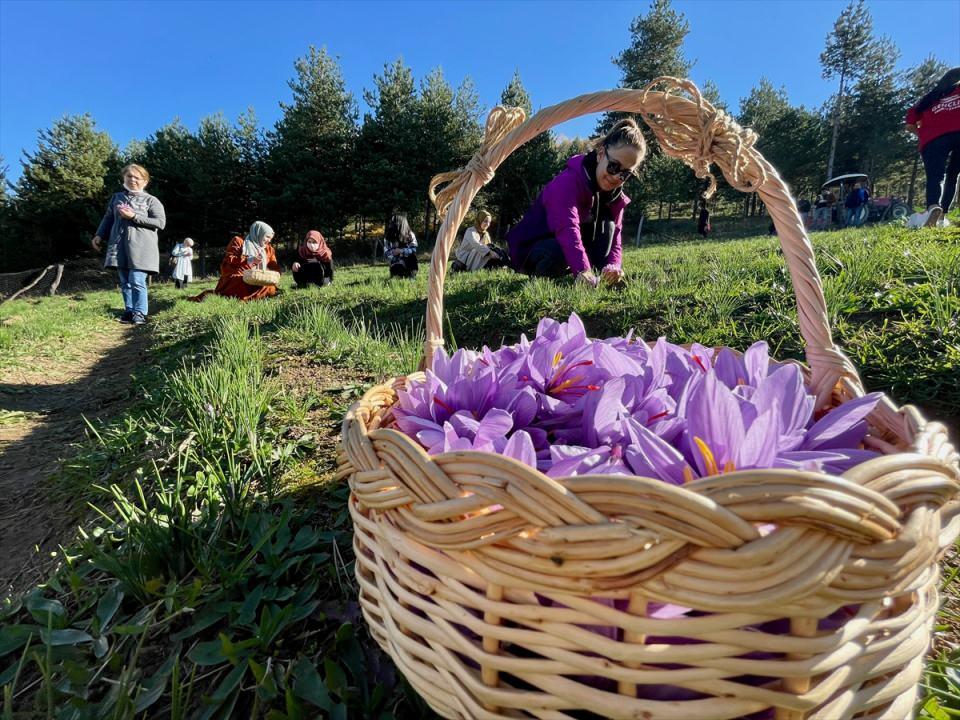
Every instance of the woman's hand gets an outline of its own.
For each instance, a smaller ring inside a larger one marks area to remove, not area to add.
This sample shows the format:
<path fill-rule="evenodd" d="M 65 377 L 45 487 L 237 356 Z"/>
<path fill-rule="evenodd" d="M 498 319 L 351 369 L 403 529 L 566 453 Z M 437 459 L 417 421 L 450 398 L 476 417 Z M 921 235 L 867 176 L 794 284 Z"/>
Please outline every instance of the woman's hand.
<path fill-rule="evenodd" d="M 120 215 L 124 218 L 129 220 L 135 217 L 135 211 L 129 205 L 125 204 L 120 204 L 117 209 Z"/>
<path fill-rule="evenodd" d="M 300 270 L 301 266 L 302 265 L 298 262 L 294 262 L 292 265 L 292 270 L 293 272 L 297 272 Z"/>
<path fill-rule="evenodd" d="M 98 236 L 94 236 L 91 241 L 92 248 L 96 251 L 101 251 L 101 245 L 102 239 Z"/>
<path fill-rule="evenodd" d="M 576 281 L 588 285 L 593 288 L 597 287 L 599 281 L 598 279 L 591 270 L 586 270 L 576 275 Z"/>
<path fill-rule="evenodd" d="M 608 266 L 603 269 L 601 278 L 604 283 L 610 285 L 618 285 L 624 281 L 624 273 L 622 268 L 614 266 Z"/>

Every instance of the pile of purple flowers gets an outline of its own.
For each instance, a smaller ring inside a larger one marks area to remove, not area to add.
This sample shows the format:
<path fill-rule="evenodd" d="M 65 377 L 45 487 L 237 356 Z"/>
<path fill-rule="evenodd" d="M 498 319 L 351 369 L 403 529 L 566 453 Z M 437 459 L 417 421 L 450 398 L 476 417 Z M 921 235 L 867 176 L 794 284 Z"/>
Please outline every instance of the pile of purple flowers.
<path fill-rule="evenodd" d="M 694 343 L 689 350 L 660 339 L 652 346 L 629 335 L 601 340 L 590 339 L 576 314 L 563 323 L 548 318 L 540 321 L 535 338 L 495 350 L 457 350 L 451 357 L 439 350 L 423 381 L 410 382 L 394 409 L 397 426 L 433 454 L 462 450 L 486 451 L 506 455 L 555 477 L 610 473 L 657 478 L 677 485 L 702 477 L 751 468 L 789 468 L 840 473 L 877 454 L 860 448 L 867 429 L 866 418 L 882 396 L 877 392 L 849 401 L 815 420 L 813 396 L 807 391 L 799 366 L 771 361 L 766 342 L 756 342 L 741 356 L 726 348 L 716 351 Z"/>

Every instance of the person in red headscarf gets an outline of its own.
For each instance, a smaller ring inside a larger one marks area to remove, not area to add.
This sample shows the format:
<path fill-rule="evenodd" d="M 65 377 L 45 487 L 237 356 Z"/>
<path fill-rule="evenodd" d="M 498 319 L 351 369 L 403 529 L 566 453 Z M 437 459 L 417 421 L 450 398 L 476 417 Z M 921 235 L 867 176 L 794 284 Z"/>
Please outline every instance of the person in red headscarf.
<path fill-rule="evenodd" d="M 311 284 L 317 285 L 322 287 L 331 284 L 333 277 L 332 253 L 321 233 L 316 230 L 310 230 L 301 242 L 298 251 L 299 260 L 293 263 L 292 268 L 294 279 L 298 287 L 304 288 Z"/>

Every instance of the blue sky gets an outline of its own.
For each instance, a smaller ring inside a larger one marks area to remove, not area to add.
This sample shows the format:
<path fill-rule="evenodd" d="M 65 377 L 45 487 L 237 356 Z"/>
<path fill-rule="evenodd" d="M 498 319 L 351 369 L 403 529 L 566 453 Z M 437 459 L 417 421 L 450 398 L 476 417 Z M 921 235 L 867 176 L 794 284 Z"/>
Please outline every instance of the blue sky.
<path fill-rule="evenodd" d="M 231 121 L 252 105 L 262 126 L 271 127 L 280 115 L 279 102 L 289 100 L 294 61 L 313 43 L 339 56 L 345 80 L 363 110 L 362 92 L 386 63 L 401 55 L 419 80 L 438 65 L 454 86 L 470 75 L 485 109 L 493 105 L 517 68 L 537 108 L 584 93 L 616 86 L 620 73 L 610 60 L 629 43 L 629 22 L 648 8 L 649 2 L 580 2 L 559 0 L 515 2 L 258 2 L 237 0 L 217 2 L 113 2 L 0 0 L 0 153 L 12 179 L 19 177 L 22 150 L 35 150 L 38 131 L 65 114 L 89 112 L 120 146 L 147 135 L 177 117 L 194 130 L 202 117 L 221 111 Z M 685 14 L 692 28 L 685 45 L 686 57 L 697 60 L 690 77 L 699 84 L 711 78 L 732 110 L 763 75 L 787 89 L 792 103 L 818 107 L 836 87 L 821 79 L 818 59 L 826 36 L 847 0 L 674 0 L 674 7 Z M 914 66 L 931 52 L 949 65 L 960 65 L 960 3 L 955 0 L 871 0 L 876 35 L 889 35 L 901 50 L 900 67 Z M 596 121 L 591 117 L 570 121 L 558 129 L 566 136 L 589 135 Z"/>

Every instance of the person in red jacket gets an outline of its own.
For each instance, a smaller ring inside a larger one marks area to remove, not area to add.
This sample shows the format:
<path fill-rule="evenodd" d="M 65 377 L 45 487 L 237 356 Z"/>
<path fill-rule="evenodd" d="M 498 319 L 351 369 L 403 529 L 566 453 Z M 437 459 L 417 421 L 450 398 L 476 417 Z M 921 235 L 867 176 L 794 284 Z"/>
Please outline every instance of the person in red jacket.
<path fill-rule="evenodd" d="M 234 237 L 228 245 L 220 268 L 221 275 L 216 287 L 188 299 L 195 302 L 201 301 L 211 294 L 235 298 L 243 301 L 256 300 L 274 296 L 278 292 L 275 286 L 256 286 L 247 284 L 243 279 L 244 270 L 252 269 L 280 271 L 274 249 L 270 243 L 274 235 L 273 229 L 266 222 L 256 221 L 252 225 L 246 238 Z"/>
<path fill-rule="evenodd" d="M 935 226 L 949 209 L 956 193 L 958 176 L 960 176 L 960 66 L 944 74 L 935 87 L 916 103 L 906 114 L 907 128 L 918 135 L 920 152 L 923 159 L 926 175 L 927 228 Z"/>

